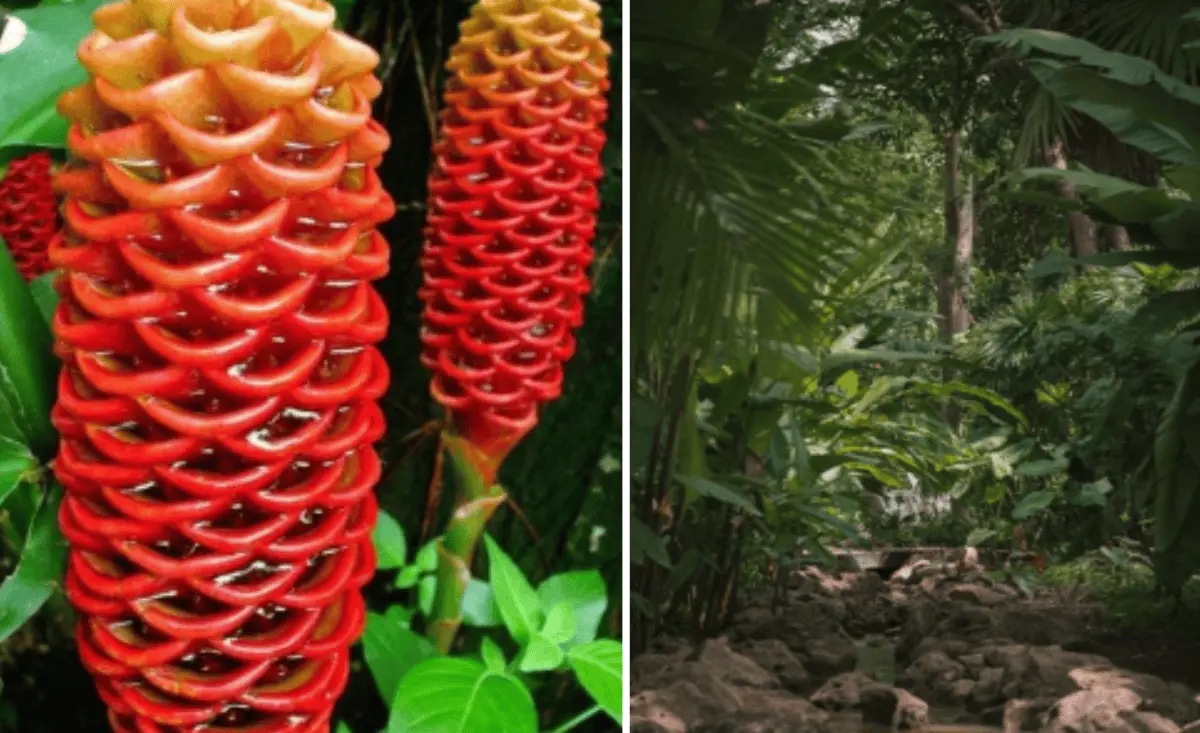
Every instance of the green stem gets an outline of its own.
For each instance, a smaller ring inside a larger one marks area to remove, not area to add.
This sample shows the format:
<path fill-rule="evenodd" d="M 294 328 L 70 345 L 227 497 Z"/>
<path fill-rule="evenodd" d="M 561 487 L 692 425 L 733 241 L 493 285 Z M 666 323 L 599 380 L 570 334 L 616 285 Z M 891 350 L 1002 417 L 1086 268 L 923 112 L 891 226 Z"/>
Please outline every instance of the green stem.
<path fill-rule="evenodd" d="M 445 463 L 460 500 L 451 516 L 445 532 L 438 542 L 438 559 L 437 582 L 430 622 L 425 634 L 441 654 L 449 653 L 462 622 L 462 601 L 471 578 L 470 570 L 476 549 L 488 521 L 506 500 L 506 494 L 499 485 L 489 484 L 484 475 L 485 469 L 472 460 L 469 446 L 459 440 L 447 439 L 446 446 L 450 460 Z"/>
<path fill-rule="evenodd" d="M 566 733 L 572 730 L 602 711 L 602 709 L 598 704 L 581 713 L 557 728 L 550 733 Z"/>

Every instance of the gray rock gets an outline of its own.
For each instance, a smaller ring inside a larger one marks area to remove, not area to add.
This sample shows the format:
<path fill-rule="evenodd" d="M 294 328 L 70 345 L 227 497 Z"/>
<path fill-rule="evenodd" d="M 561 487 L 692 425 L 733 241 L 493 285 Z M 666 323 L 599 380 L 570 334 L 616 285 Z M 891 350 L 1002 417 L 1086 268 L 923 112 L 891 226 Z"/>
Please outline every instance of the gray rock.
<path fill-rule="evenodd" d="M 931 651 L 916 659 L 901 675 L 900 685 L 911 690 L 920 697 L 936 704 L 950 701 L 952 697 L 950 689 L 956 681 L 966 678 L 966 668 L 940 651 Z"/>
<path fill-rule="evenodd" d="M 980 674 L 986 666 L 985 657 L 980 653 L 972 653 L 960 655 L 956 658 L 966 669 L 969 675 L 974 679 L 978 679 Z"/>
<path fill-rule="evenodd" d="M 728 714 L 692 725 L 689 733 L 826 733 L 829 720 L 828 715 L 804 699 L 779 693 L 756 692 L 748 695 L 743 708 L 737 712 Z"/>
<path fill-rule="evenodd" d="M 973 709 L 981 709 L 991 707 L 1003 701 L 1002 687 L 1004 681 L 1005 671 L 1000 668 L 989 667 L 982 671 L 972 693 L 971 700 Z"/>
<path fill-rule="evenodd" d="M 857 651 L 852 641 L 840 633 L 819 637 L 811 638 L 803 642 L 801 654 L 805 668 L 818 677 L 828 677 L 853 670 L 857 664 Z"/>
<path fill-rule="evenodd" d="M 1134 691 L 1143 701 L 1142 710 L 1162 715 L 1177 724 L 1186 724 L 1200 717 L 1200 704 L 1196 699 L 1196 694 L 1183 684 L 1167 682 L 1154 676 L 1129 671 L 1106 664 L 1076 667 L 1068 673 L 1072 681 L 1082 690 L 1122 688 Z"/>
<path fill-rule="evenodd" d="M 757 640 L 738 650 L 743 655 L 753 661 L 776 677 L 784 689 L 794 693 L 801 693 L 810 688 L 811 677 L 793 652 L 780 640 Z"/>
<path fill-rule="evenodd" d="M 951 683 L 946 690 L 946 703 L 958 707 L 964 705 L 971 696 L 977 684 L 975 680 L 964 678 Z"/>
<path fill-rule="evenodd" d="M 851 672 L 835 676 L 822 685 L 819 690 L 810 697 L 810 701 L 819 708 L 836 712 L 852 710 L 858 710 L 861 704 L 863 692 L 867 689 L 884 686 L 870 677 L 859 672 Z"/>
<path fill-rule="evenodd" d="M 1123 714 L 1136 712 L 1142 701 L 1140 697 L 1131 690 L 1123 688 L 1095 688 L 1087 690 L 1079 690 L 1059 700 L 1048 712 L 1042 729 L 1043 733 L 1126 733 L 1131 730 L 1124 721 Z"/>
<path fill-rule="evenodd" d="M 949 600 L 969 603 L 986 607 L 998 606 L 1009 600 L 1011 596 L 976 583 L 961 583 L 952 587 L 947 591 L 946 596 Z"/>
<path fill-rule="evenodd" d="M 736 687 L 755 689 L 772 689 L 780 686 L 779 680 L 770 672 L 766 670 L 750 658 L 730 649 L 728 639 L 722 637 L 705 642 L 700 652 L 699 663 L 709 668 L 720 680 Z"/>
<path fill-rule="evenodd" d="M 1034 699 L 1016 699 L 1008 701 L 1003 708 L 1002 727 L 1004 733 L 1029 733 L 1037 731 L 1041 728 L 1045 714 L 1057 701 L 1051 698 L 1038 698 Z"/>
<path fill-rule="evenodd" d="M 876 685 L 862 690 L 861 697 L 861 708 L 864 724 L 886 726 L 893 731 L 921 730 L 929 723 L 929 705 L 912 694 L 902 689 L 880 685 Z"/>

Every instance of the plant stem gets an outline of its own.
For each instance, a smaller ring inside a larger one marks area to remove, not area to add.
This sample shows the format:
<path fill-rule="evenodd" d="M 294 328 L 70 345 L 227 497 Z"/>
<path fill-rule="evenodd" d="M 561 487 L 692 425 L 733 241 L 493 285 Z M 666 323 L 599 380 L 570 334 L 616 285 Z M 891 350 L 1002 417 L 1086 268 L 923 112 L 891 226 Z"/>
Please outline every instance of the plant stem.
<path fill-rule="evenodd" d="M 551 732 L 552 733 L 566 733 L 572 730 L 603 710 L 598 704 L 591 708 L 576 716 Z"/>
<path fill-rule="evenodd" d="M 440 653 L 445 654 L 450 651 L 462 622 L 462 601 L 471 578 L 471 567 L 475 551 L 487 522 L 506 499 L 505 491 L 489 479 L 495 474 L 487 456 L 482 455 L 476 447 L 460 438 L 448 435 L 442 438 L 450 460 L 446 464 L 448 478 L 452 479 L 459 502 L 451 516 L 446 530 L 437 545 L 438 557 L 437 584 L 431 616 L 426 635 Z"/>

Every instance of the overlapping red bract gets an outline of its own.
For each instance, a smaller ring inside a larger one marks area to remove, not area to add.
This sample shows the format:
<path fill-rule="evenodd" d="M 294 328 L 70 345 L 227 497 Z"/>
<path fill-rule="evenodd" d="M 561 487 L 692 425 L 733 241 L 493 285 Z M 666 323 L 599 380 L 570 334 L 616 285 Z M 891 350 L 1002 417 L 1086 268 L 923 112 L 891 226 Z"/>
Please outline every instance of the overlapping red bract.
<path fill-rule="evenodd" d="M 10 161 L 6 173 L 0 183 L 0 235 L 7 244 L 16 265 L 25 280 L 32 280 L 49 270 L 47 247 L 58 227 L 57 200 L 51 184 L 52 161 L 48 153 L 38 152 Z"/>
<path fill-rule="evenodd" d="M 375 345 L 385 335 L 389 314 L 370 282 L 387 273 L 389 248 L 374 228 L 395 210 L 374 171 L 389 143 L 386 131 L 368 118 L 381 86 L 371 73 L 379 59 L 370 48 L 332 29 L 333 7 L 308 0 L 127 0 L 100 9 L 78 55 L 93 79 L 63 96 L 58 108 L 72 123 L 68 141 L 75 160 L 60 172 L 55 184 L 66 196 L 64 232 L 51 245 L 51 260 L 64 271 L 63 297 L 54 321 L 57 354 L 64 360 L 53 421 L 63 437 L 54 470 L 67 491 L 59 521 L 70 548 L 65 592 L 79 614 L 77 637 L 82 661 L 93 675 L 117 733 L 328 732 L 332 707 L 348 680 L 350 645 L 362 630 L 365 612 L 360 590 L 375 570 L 372 541 L 380 463 L 371 445 L 385 430 L 377 400 L 386 390 L 389 372 Z"/>
<path fill-rule="evenodd" d="M 447 409 L 458 432 L 492 456 L 502 456 L 535 425 L 539 406 L 561 395 L 564 363 L 575 353 L 575 330 L 582 324 L 599 200 L 597 185 L 603 171 L 600 161 L 607 110 L 609 46 L 601 39 L 600 7 L 589 0 L 480 0 L 462 26 L 460 41 L 451 52 L 440 138 L 436 144 L 423 258 L 423 364 L 433 372 L 431 394 Z"/>

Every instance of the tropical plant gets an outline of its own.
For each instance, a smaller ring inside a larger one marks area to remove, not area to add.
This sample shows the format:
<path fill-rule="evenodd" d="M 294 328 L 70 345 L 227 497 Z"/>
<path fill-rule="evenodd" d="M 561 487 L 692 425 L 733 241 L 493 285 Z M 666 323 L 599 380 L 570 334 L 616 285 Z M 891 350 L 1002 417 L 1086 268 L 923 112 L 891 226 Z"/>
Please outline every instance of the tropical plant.
<path fill-rule="evenodd" d="M 1167 265 L 1194 272 L 1198 263 L 1192 249 L 1197 219 L 1195 169 L 1200 160 L 1193 145 L 1200 137 L 1192 116 L 1200 102 L 1198 89 L 1164 71 L 1150 60 L 1106 50 L 1081 39 L 1037 30 L 1014 30 L 989 38 L 1022 56 L 1033 75 L 1059 103 L 1096 121 L 1125 143 L 1151 155 L 1160 162 L 1167 185 L 1146 185 L 1081 168 L 1076 170 L 1037 169 L 1026 172 L 1024 178 L 1069 180 L 1079 189 L 1087 203 L 1087 212 L 1101 221 L 1126 226 L 1135 244 L 1148 245 L 1146 249 L 1088 257 L 1083 262 L 1094 265 Z M 1175 391 L 1159 422 L 1154 449 L 1154 564 L 1160 584 L 1176 594 L 1200 566 L 1200 547 L 1195 540 L 1200 502 L 1195 501 L 1198 465 L 1188 447 L 1194 428 L 1192 415 L 1200 361 L 1195 351 L 1195 304 L 1200 294 L 1194 277 L 1177 283 L 1180 287 L 1152 298 L 1134 317 L 1136 328 L 1170 339 L 1185 358 L 1176 375 Z"/>
<path fill-rule="evenodd" d="M 429 412 L 427 377 L 413 350 L 399 345 L 418 340 L 417 261 L 396 261 L 381 295 L 394 327 L 380 349 L 394 380 L 381 404 L 393 426 L 381 443 L 380 503 L 387 505 L 373 533 L 354 535 L 371 543 L 381 571 L 366 589 L 367 609 L 353 605 L 325 646 L 341 660 L 365 655 L 370 674 L 351 674 L 346 695 L 335 711 L 330 696 L 308 696 L 309 709 L 323 720 L 342 718 L 336 729 L 407 731 L 610 730 L 621 715 L 621 643 L 608 637 L 620 605 L 620 481 L 610 456 L 620 454 L 619 363 L 608 352 L 620 320 L 619 263 L 610 246 L 620 211 L 619 142 L 603 149 L 604 193 L 580 197 L 581 218 L 569 223 L 581 238 L 570 266 L 577 268 L 573 303 L 563 311 L 574 331 L 585 299 L 590 310 L 560 402 L 545 409 L 541 421 L 555 426 L 529 435 L 499 470 L 502 483 L 517 487 L 493 508 L 508 507 L 486 533 L 470 519 L 434 532 L 449 510 L 440 503 L 443 481 L 432 481 L 426 498 L 415 493 L 442 460 L 412 448 L 427 428 L 412 430 L 414 415 Z M 64 570 L 65 546 L 55 524 L 59 494 L 43 467 L 52 456 L 55 431 L 49 420 L 53 389 L 48 332 L 38 315 L 54 308 L 53 274 L 20 287 L 3 286 L 5 323 L 19 338 L 5 338 L 0 353 L 5 376 L 22 385 L 39 365 L 46 367 L 45 398 L 35 409 L 4 399 L 28 419 L 11 420 L 31 449 L 12 455 L 14 490 L 4 493 L 4 529 L 19 564 L 0 589 L 0 614 L 5 620 L 0 673 L 23 661 L 18 636 L 32 636 L 37 647 L 63 643 L 59 628 L 70 622 L 55 591 Z M 356 36 L 379 36 L 381 86 L 368 82 L 365 93 L 395 143 L 378 170 L 383 186 L 400 199 L 398 220 L 382 226 L 389 240 L 408 244 L 417 238 L 425 210 L 406 201 L 424 196 L 425 172 L 413 161 L 429 161 L 442 62 L 457 18 L 468 8 L 448 3 L 417 4 L 363 1 L 334 3 Z M 0 153 L 6 160 L 41 148 L 61 162 L 67 141 L 66 125 L 54 112 L 55 97 L 86 79 L 73 54 L 99 2 L 59 3 L 50 0 L 14 14 L 29 31 L 21 45 L 0 57 L 0 69 L 36 58 L 38 72 L 0 89 Z M 92 697 L 72 674 L 74 662 L 62 669 L 58 691 L 79 690 L 82 704 L 67 709 L 39 695 L 21 695 L 23 681 L 7 685 L 13 706 L 0 710 L 0 723 L 96 731 L 103 725 Z M 493 496 L 503 491 L 470 463 L 472 452 L 450 435 L 445 439 L 446 493 Z M 487 543 L 485 580 L 470 577 L 477 563 L 438 562 L 439 547 L 455 545 L 465 530 Z M 619 8 L 580 2 L 580 15 L 561 16 L 599 45 L 597 13 L 604 11 L 608 36 L 619 36 Z M 287 0 L 264 0 L 253 7 L 295 14 L 303 21 L 330 16 L 327 7 L 302 9 Z M 361 60 L 375 55 L 348 37 L 333 34 L 319 43 Z M 601 140 L 593 129 L 580 163 L 594 179 L 601 165 Z M 343 187 L 351 194 L 380 189 L 366 166 Z M 337 635 L 365 621 L 363 645 L 337 649 Z M 130 175 L 147 189 L 165 182 L 124 158 Z M 595 229 L 600 236 L 593 281 L 584 277 Z M 317 249 L 328 239 L 300 233 L 291 238 L 302 248 Z M 360 144 L 387 138 L 382 126 L 370 125 Z M 198 678 L 216 673 L 211 655 L 201 655 Z M 100 22 L 130 10 L 124 2 L 99 13 Z M 298 690 L 302 693 L 346 684 L 334 678 Z M 325 123 L 345 100 L 333 90 Z M 268 673 L 296 674 L 291 657 Z M 401 109 L 391 103 L 400 94 L 421 102 Z M 596 80 L 577 74 L 569 77 L 584 91 Z M 460 633 L 434 631 L 457 619 L 464 625 Z M 47 598 L 54 602 L 33 624 L 25 625 Z M 187 13 L 219 13 L 220 8 L 198 5 Z M 119 58 L 120 40 L 99 55 Z M 186 690 L 211 698 L 215 691 L 194 685 Z M 504 13 L 503 3 L 483 3 L 488 12 Z M 328 525 L 328 516 L 311 515 L 315 528 Z M 549 542 L 562 549 L 544 563 Z M 355 582 L 365 581 L 362 563 L 353 573 Z M 80 163 L 64 168 L 68 184 Z M 370 511 L 357 513 L 367 530 Z M 536 511 L 519 511 L 528 499 Z M 363 323 L 339 337 L 360 333 Z"/>

